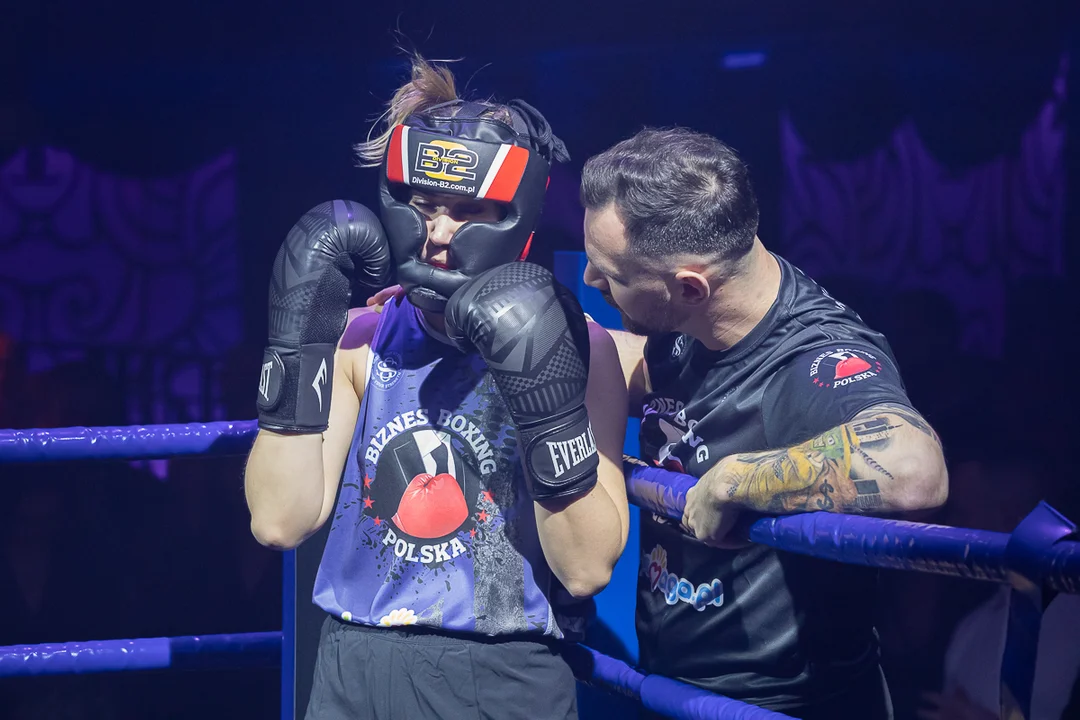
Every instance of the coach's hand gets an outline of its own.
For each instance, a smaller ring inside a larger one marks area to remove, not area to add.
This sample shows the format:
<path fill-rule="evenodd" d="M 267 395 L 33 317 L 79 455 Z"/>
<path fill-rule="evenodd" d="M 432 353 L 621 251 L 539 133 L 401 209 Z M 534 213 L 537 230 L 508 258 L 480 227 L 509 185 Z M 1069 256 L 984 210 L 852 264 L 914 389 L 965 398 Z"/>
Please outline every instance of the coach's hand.
<path fill-rule="evenodd" d="M 730 492 L 736 478 L 725 473 L 725 463 L 732 462 L 734 457 L 730 456 L 722 459 L 686 493 L 686 500 L 682 521 L 683 528 L 698 539 L 711 546 L 728 549 L 734 549 L 748 545 L 744 538 L 729 537 L 740 516 L 740 509 L 730 502 Z"/>
<path fill-rule="evenodd" d="M 401 285 L 394 285 L 382 289 L 367 299 L 366 306 L 371 307 L 377 313 L 381 313 L 384 305 L 389 301 L 395 299 L 399 299 L 405 296 L 405 292 Z"/>

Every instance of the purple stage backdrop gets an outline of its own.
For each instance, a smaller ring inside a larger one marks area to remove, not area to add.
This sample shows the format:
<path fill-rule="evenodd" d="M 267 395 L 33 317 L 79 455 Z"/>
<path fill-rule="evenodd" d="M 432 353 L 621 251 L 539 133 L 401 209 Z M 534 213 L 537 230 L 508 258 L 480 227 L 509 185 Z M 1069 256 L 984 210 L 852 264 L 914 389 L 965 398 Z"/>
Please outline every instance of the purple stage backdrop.
<path fill-rule="evenodd" d="M 925 147 L 913 122 L 899 124 L 887 143 L 855 161 L 822 161 L 802 140 L 789 117 L 781 118 L 781 149 L 784 166 L 782 201 L 782 254 L 814 278 L 854 278 L 885 293 L 927 289 L 943 294 L 954 305 L 960 328 L 960 349 L 976 355 L 998 358 L 1004 345 L 1006 286 L 1015 281 L 1062 276 L 1065 197 L 1064 139 L 1065 69 L 1063 62 L 1051 96 L 1024 132 L 1015 152 L 961 171 L 946 169 Z"/>
<path fill-rule="evenodd" d="M 217 367 L 241 338 L 236 212 L 236 160 L 231 150 L 210 163 L 170 178 L 132 179 L 103 173 L 58 149 L 31 148 L 19 152 L 0 169 L 0 331 L 14 338 L 27 354 L 28 371 L 36 373 L 93 356 L 125 388 L 127 423 L 223 419 Z"/>

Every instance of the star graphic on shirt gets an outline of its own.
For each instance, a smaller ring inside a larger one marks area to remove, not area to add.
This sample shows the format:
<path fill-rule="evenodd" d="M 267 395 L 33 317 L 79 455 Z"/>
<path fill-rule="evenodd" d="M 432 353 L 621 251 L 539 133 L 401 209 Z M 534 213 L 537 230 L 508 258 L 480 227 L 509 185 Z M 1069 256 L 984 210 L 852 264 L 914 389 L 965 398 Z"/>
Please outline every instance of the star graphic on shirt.
<path fill-rule="evenodd" d="M 482 510 L 478 515 L 478 520 L 481 522 L 486 522 L 489 516 L 485 510 Z"/>
<path fill-rule="evenodd" d="M 370 508 L 373 506 L 373 502 L 371 498 L 369 497 L 365 497 L 364 500 L 364 505 L 365 509 Z"/>
<path fill-rule="evenodd" d="M 363 482 L 364 489 L 365 488 L 370 488 L 372 481 L 372 480 L 369 476 L 365 475 Z"/>
<path fill-rule="evenodd" d="M 493 493 L 489 490 L 485 490 L 482 494 L 482 499 L 485 501 L 490 503 L 493 502 Z"/>
<path fill-rule="evenodd" d="M 374 522 L 376 526 L 381 525 L 381 520 L 377 515 L 374 519 Z"/>
<path fill-rule="evenodd" d="M 472 528 L 469 533 L 470 534 L 470 538 L 475 538 L 477 532 L 475 528 Z"/>

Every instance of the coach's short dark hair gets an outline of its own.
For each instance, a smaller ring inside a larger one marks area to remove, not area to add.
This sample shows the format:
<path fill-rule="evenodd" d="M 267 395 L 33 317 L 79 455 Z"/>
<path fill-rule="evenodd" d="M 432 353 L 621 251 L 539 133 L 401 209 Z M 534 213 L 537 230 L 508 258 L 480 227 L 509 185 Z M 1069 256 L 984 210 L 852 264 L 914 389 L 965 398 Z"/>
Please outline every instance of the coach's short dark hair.
<path fill-rule="evenodd" d="M 624 225 L 630 250 L 637 254 L 654 257 L 685 253 L 731 260 L 743 257 L 751 248 L 758 229 L 759 209 L 747 168 L 733 149 L 712 136 L 682 128 L 661 129 L 647 128 L 587 161 L 583 170 L 580 199 L 587 210 L 600 210 L 612 203 Z"/>

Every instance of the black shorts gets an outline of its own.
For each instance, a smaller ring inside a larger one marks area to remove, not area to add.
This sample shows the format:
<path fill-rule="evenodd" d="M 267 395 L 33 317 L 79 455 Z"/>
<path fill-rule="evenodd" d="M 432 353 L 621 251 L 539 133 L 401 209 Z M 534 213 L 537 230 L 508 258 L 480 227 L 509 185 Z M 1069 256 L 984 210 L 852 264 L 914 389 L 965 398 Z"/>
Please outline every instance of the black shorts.
<path fill-rule="evenodd" d="M 454 635 L 424 629 L 376 628 L 351 625 L 329 616 L 323 626 L 314 673 L 312 692 L 304 720 L 389 720 L 435 718 L 451 720 L 512 719 L 577 720 L 576 683 L 571 670 L 560 653 L 558 643 L 535 638 L 496 638 Z"/>

